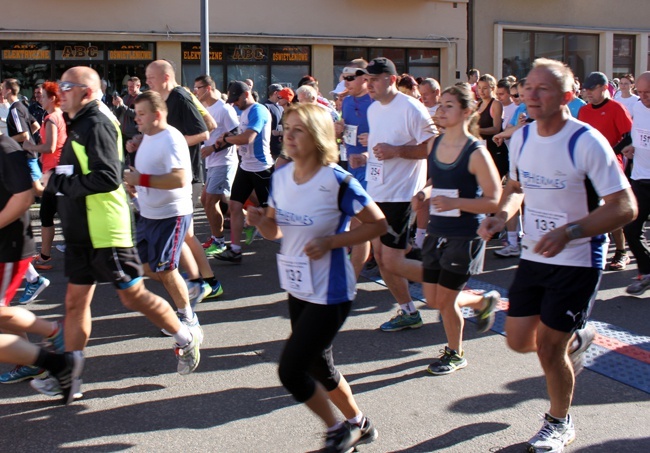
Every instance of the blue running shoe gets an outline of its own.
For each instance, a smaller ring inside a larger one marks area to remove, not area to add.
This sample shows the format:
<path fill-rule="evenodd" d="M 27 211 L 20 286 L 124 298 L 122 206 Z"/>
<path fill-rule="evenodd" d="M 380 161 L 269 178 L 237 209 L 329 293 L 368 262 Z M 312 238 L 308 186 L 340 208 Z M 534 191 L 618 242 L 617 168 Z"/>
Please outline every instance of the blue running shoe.
<path fill-rule="evenodd" d="M 21 382 L 29 379 L 40 378 L 47 376 L 47 371 L 43 369 L 37 367 L 29 366 L 25 366 L 19 365 L 12 370 L 4 374 L 0 375 L 0 384 L 12 384 Z"/>
<path fill-rule="evenodd" d="M 27 282 L 25 287 L 23 296 L 19 300 L 19 304 L 28 304 L 35 300 L 41 292 L 47 288 L 50 284 L 49 280 L 41 276 L 39 276 L 36 282 L 32 283 Z"/>
<path fill-rule="evenodd" d="M 400 309 L 397 311 L 397 315 L 392 318 L 380 326 L 380 330 L 389 332 L 402 330 L 405 329 L 414 329 L 422 327 L 423 324 L 419 310 L 412 314 L 407 313 Z"/>
<path fill-rule="evenodd" d="M 224 291 L 223 290 L 222 286 L 218 280 L 214 286 L 210 286 L 211 291 L 208 295 L 204 297 L 204 300 L 214 299 L 222 295 Z"/>

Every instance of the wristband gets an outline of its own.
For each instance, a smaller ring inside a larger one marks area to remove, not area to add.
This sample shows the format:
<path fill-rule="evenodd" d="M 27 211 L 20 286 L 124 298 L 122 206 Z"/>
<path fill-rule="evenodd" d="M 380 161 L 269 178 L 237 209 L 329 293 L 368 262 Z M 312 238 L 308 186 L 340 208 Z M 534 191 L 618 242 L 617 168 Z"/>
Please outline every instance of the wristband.
<path fill-rule="evenodd" d="M 139 180 L 139 185 L 143 187 L 150 187 L 150 181 L 151 175 L 149 174 L 141 174 Z"/>

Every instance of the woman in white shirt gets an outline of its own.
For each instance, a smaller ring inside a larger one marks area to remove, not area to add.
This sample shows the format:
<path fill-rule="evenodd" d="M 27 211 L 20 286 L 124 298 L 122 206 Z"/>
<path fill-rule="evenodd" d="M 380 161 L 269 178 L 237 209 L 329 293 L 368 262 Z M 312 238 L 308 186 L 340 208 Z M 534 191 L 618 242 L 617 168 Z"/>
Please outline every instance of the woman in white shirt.
<path fill-rule="evenodd" d="M 619 86 L 619 90 L 615 93 L 614 99 L 620 103 L 625 107 L 632 118 L 633 118 L 634 105 L 639 101 L 639 97 L 631 92 L 634 88 L 634 82 L 635 80 L 633 74 L 626 74 L 620 78 Z"/>
<path fill-rule="evenodd" d="M 371 422 L 359 410 L 347 381 L 333 365 L 332 342 L 350 312 L 356 284 L 354 271 L 347 255 L 347 247 L 367 241 L 386 233 L 387 224 L 383 214 L 358 181 L 334 163 L 338 160 L 338 148 L 330 115 L 318 105 L 301 103 L 288 109 L 283 116 L 283 150 L 293 161 L 273 174 L 268 209 L 248 208 L 248 222 L 257 227 L 266 239 L 283 239 L 278 259 L 278 267 L 281 285 L 289 294 L 288 301 L 292 333 L 285 346 L 279 365 L 280 380 L 298 402 L 304 402 L 327 426 L 326 451 L 338 452 L 349 451 L 356 445 L 373 441 L 378 435 Z M 362 223 L 350 232 L 349 224 L 353 215 Z M 346 419 L 339 421 L 330 404 L 330 399 Z"/>

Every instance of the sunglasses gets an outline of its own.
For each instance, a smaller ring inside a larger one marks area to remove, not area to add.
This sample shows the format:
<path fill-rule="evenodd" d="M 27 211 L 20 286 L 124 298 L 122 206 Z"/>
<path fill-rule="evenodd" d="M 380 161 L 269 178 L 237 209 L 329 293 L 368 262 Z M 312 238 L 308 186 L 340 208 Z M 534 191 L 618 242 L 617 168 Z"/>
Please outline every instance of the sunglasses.
<path fill-rule="evenodd" d="M 515 98 L 519 98 L 520 97 L 519 94 L 511 94 L 511 97 Z"/>
<path fill-rule="evenodd" d="M 205 85 L 201 86 L 195 86 L 194 89 L 195 91 L 201 89 L 205 88 L 207 86 Z"/>
<path fill-rule="evenodd" d="M 352 75 L 348 76 L 344 76 L 343 79 L 344 80 L 350 82 L 354 81 L 357 77 L 356 75 Z"/>
<path fill-rule="evenodd" d="M 88 88 L 88 86 L 84 84 L 81 84 L 67 81 L 63 82 L 59 81 L 61 82 L 58 82 L 60 92 L 67 92 L 71 90 L 71 89 L 75 87 Z"/>

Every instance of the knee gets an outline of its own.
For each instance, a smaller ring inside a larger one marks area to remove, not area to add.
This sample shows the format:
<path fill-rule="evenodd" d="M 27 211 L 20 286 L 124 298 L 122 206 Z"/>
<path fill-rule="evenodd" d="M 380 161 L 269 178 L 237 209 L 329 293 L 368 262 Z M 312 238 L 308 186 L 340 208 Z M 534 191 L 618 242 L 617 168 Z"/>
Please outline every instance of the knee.
<path fill-rule="evenodd" d="M 514 335 L 507 335 L 506 339 L 508 347 L 512 350 L 519 353 L 526 353 L 531 352 L 531 343 L 530 339 L 526 338 L 518 337 Z"/>
<path fill-rule="evenodd" d="M 278 370 L 278 375 L 281 383 L 294 397 L 299 402 L 304 402 L 310 399 L 313 395 L 315 391 L 315 382 L 307 375 L 306 371 L 297 366 L 293 366 L 285 361 L 281 361 Z"/>
<path fill-rule="evenodd" d="M 551 343 L 545 342 L 538 342 L 537 347 L 537 354 L 541 364 L 542 364 L 543 368 L 547 368 L 549 366 L 560 363 L 560 359 L 566 354 L 566 345 L 559 345 Z"/>

